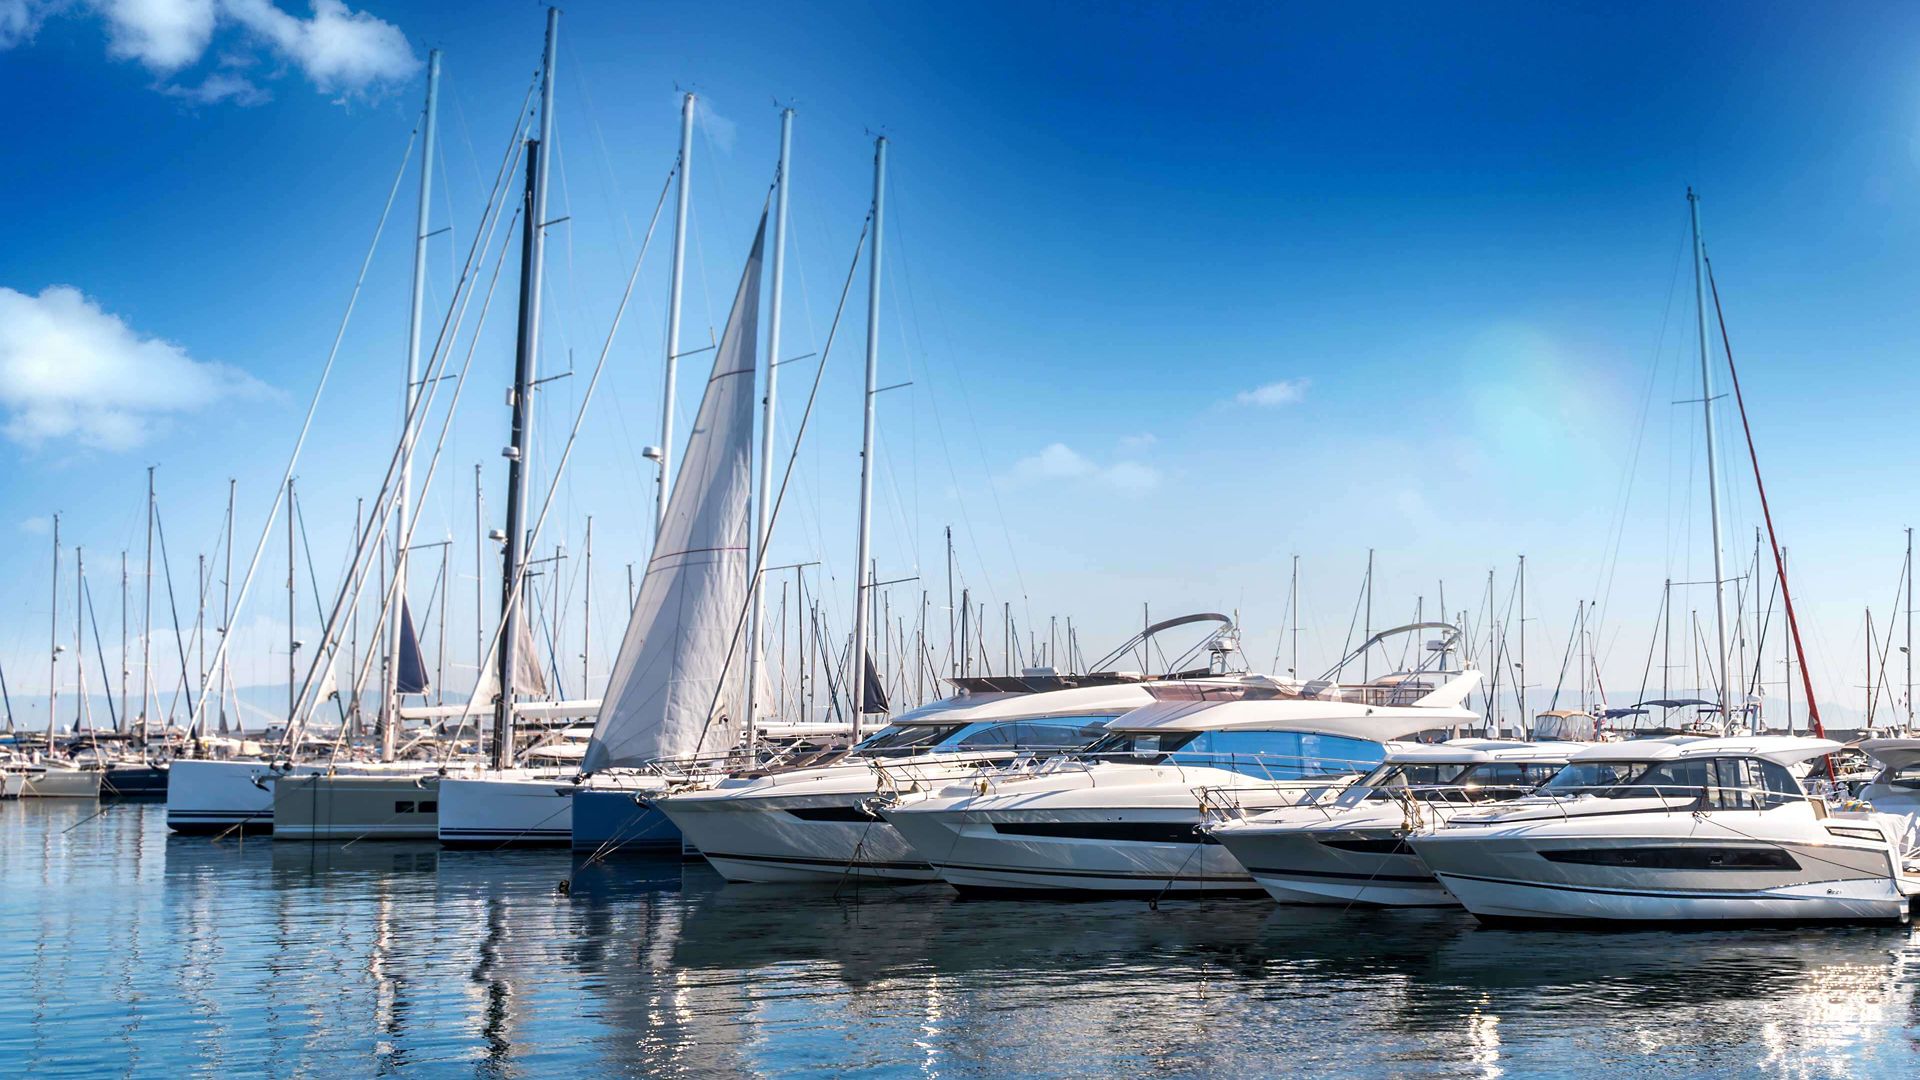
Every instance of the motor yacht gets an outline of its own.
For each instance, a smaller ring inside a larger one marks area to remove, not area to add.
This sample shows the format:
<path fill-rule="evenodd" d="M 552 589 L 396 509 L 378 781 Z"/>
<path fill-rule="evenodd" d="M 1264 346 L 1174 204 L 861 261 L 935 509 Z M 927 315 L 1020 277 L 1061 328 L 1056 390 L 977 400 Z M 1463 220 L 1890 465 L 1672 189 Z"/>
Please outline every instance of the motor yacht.
<path fill-rule="evenodd" d="M 1411 845 L 1444 886 L 1482 920 L 1665 921 L 1905 921 L 1920 879 L 1903 842 L 1908 819 L 1871 810 L 1835 810 L 1818 780 L 1809 791 L 1809 764 L 1842 749 L 1832 740 L 1789 736 L 1675 737 L 1596 745 L 1571 756 L 1569 764 L 1535 795 L 1480 812 L 1457 814 L 1408 837 Z"/>
<path fill-rule="evenodd" d="M 938 876 L 868 804 L 882 793 L 941 784 L 1023 758 L 1082 748 L 1100 738 L 1108 721 L 1154 700 L 1139 681 L 1114 681 L 1033 693 L 968 691 L 902 715 L 848 751 L 819 764 L 768 772 L 756 771 L 666 795 L 652 802 L 728 881 L 836 883 L 851 877 L 930 882 Z"/>
<path fill-rule="evenodd" d="M 1445 670 L 1457 630 L 1444 624 L 1414 624 L 1381 632 L 1313 683 L 1252 677 L 1232 686 L 1185 683 L 1153 687 L 1154 703 L 1112 721 L 1104 738 L 1080 753 L 970 778 L 920 795 L 902 795 L 880 805 L 882 814 L 941 878 L 963 891 L 1011 893 L 1185 895 L 1260 891 L 1257 883 L 1221 845 L 1199 830 L 1211 811 L 1246 814 L 1302 803 L 1350 783 L 1382 762 L 1392 740 L 1475 725 L 1481 718 L 1460 705 L 1480 680 L 1479 672 Z M 1432 629 L 1444 634 L 1430 644 L 1428 665 L 1355 684 L 1334 681 L 1340 670 L 1389 638 Z"/>
<path fill-rule="evenodd" d="M 1389 906 L 1457 906 L 1405 840 L 1407 833 L 1462 811 L 1524 796 L 1552 778 L 1581 744 L 1459 739 L 1439 744 L 1395 747 L 1378 769 L 1331 797 L 1251 816 L 1231 816 L 1203 827 L 1270 895 L 1280 903 Z"/>

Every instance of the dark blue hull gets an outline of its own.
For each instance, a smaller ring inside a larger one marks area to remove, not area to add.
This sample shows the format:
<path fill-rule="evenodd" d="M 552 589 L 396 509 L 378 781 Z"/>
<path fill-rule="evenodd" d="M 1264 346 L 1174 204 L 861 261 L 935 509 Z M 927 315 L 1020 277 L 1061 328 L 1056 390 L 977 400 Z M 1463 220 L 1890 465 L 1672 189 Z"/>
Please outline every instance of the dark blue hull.
<path fill-rule="evenodd" d="M 606 854 L 629 853 L 640 854 L 680 853 L 681 837 L 678 828 L 658 810 L 637 802 L 633 792 L 582 789 L 573 795 L 572 845 L 574 849 Z"/>

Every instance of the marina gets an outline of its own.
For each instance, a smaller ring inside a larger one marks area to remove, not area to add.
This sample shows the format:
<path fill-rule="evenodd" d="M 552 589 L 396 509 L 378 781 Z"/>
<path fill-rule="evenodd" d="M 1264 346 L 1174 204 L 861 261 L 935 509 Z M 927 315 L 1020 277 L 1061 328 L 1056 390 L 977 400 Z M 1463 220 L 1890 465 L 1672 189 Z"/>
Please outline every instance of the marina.
<path fill-rule="evenodd" d="M 27 117 L 64 180 L 21 194 L 55 206 L 0 263 L 0 493 L 18 521 L 0 571 L 0 1058 L 14 1075 L 1267 1076 L 1914 1075 L 1920 1063 L 1920 711 L 1907 402 L 1920 393 L 1903 314 L 1920 287 L 1920 157 L 1834 148 L 1808 101 L 1841 101 L 1856 144 L 1910 126 L 1898 47 L 1920 58 L 1920 16 L 1896 9 L 1740 20 L 1710 6 L 1673 13 L 1703 47 L 1653 43 L 1641 14 L 1465 6 L 1358 22 L 1315 9 L 904 9 L 885 19 L 737 2 L 738 19 L 609 6 L 500 8 L 498 20 L 277 0 L 0 1 L 1 81 L 48 83 L 67 124 Z M 91 132 L 113 130 L 113 161 L 146 160 L 156 180 L 95 197 Z M 1813 39 L 1788 99 L 1741 57 L 1796 54 Z"/>
<path fill-rule="evenodd" d="M 1786 1060 L 1810 1072 L 1892 1077 L 1913 1072 L 1920 944 L 1906 928 L 1841 927 L 1789 933 L 1718 930 L 1609 934 L 1481 929 L 1462 913 L 1420 908 L 1388 913 L 1278 907 L 1265 897 L 1180 904 L 960 901 L 937 885 L 840 893 L 729 885 L 699 863 L 623 858 L 580 872 L 565 851 L 455 852 L 410 842 L 354 846 L 170 840 L 157 807 L 126 807 L 75 828 L 89 810 L 53 802 L 0 806 L 0 915 L 13 928 L 0 949 L 16 990 L 0 1000 L 6 1054 L 32 1076 L 233 1071 L 285 1076 L 359 1061 L 352 1071 L 542 1073 L 1051 1075 L 1147 1071 L 1171 1075 L 1290 1070 L 1326 1075 L 1564 1075 L 1571 1060 L 1588 1070 L 1740 1075 Z M 62 900 L 80 892 L 96 901 L 84 910 Z M 571 895 L 554 890 L 572 872 Z"/>

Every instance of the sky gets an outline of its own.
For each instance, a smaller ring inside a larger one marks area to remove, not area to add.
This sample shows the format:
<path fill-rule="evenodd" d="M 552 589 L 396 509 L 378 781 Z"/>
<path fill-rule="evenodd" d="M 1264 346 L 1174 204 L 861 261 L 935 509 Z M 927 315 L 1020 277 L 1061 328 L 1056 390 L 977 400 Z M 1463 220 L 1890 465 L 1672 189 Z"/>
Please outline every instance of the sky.
<path fill-rule="evenodd" d="M 622 630 L 627 568 L 650 550 L 654 470 L 640 450 L 659 441 L 670 201 L 612 345 L 608 327 L 675 158 L 680 94 L 697 93 L 684 311 L 686 348 L 716 337 L 774 173 L 780 106 L 796 109 L 778 456 L 786 459 L 871 199 L 873 137 L 890 138 L 879 360 L 878 443 L 873 557 L 895 621 L 926 616 L 945 644 L 948 527 L 957 584 L 988 609 L 988 650 L 997 666 L 1007 616 L 1023 641 L 1069 619 L 1089 660 L 1153 617 L 1204 609 L 1237 614 L 1255 667 L 1317 675 L 1349 640 L 1371 551 L 1373 626 L 1463 611 L 1478 642 L 1495 614 L 1527 648 L 1530 707 L 1579 696 L 1561 669 L 1578 608 L 1590 604 L 1590 651 L 1612 705 L 1659 689 L 1663 583 L 1713 578 L 1686 190 L 1694 187 L 1820 700 L 1839 717 L 1866 707 L 1869 649 L 1888 649 L 1893 698 L 1904 711 L 1902 563 L 1917 453 L 1909 436 L 1920 232 L 1920 9 L 1878 4 L 1081 5 L 627 4 L 581 1 L 561 17 L 542 373 L 535 414 L 535 496 L 556 491 L 540 556 L 554 554 L 562 679 L 597 693 Z M 168 554 L 155 569 L 155 681 L 173 686 L 205 554 L 217 612 L 228 478 L 236 490 L 235 591 L 257 545 L 264 553 L 233 626 L 236 678 L 253 685 L 286 678 L 285 517 L 263 538 L 267 512 L 337 333 L 339 352 L 296 472 L 302 533 L 295 636 L 310 641 L 345 564 L 357 499 L 374 495 L 399 430 L 426 55 L 444 53 L 425 307 L 432 342 L 539 61 L 544 9 L 533 3 L 415 5 L 329 0 L 0 0 L 0 90 L 12 102 L 0 282 L 0 645 L 0 662 L 21 723 L 45 722 L 54 513 L 61 515 L 60 635 L 72 648 L 74 546 L 83 547 L 99 638 L 117 680 L 123 550 L 137 656 L 150 465 Z M 475 646 L 475 465 L 488 529 L 502 524 L 517 250 L 484 323 L 466 315 L 475 360 L 415 537 L 451 546 L 416 556 L 410 597 L 434 664 L 444 611 L 448 686 L 469 683 Z M 865 296 L 863 268 L 843 312 L 768 561 L 805 563 L 804 588 L 842 635 L 852 597 Z M 1733 402 L 1716 396 L 1729 601 L 1749 609 L 1758 503 Z M 1711 585 L 1673 587 L 1674 689 L 1712 626 Z M 558 484 L 552 470 L 604 346 L 607 370 Z M 682 362 L 676 430 L 685 437 L 705 355 Z M 1778 621 L 1759 664 L 1769 699 L 1784 693 Z M 581 550 L 594 517 L 591 640 Z M 1527 556 L 1526 622 L 1515 596 L 1519 556 Z M 1290 621 L 1293 557 L 1300 565 L 1298 635 Z"/>

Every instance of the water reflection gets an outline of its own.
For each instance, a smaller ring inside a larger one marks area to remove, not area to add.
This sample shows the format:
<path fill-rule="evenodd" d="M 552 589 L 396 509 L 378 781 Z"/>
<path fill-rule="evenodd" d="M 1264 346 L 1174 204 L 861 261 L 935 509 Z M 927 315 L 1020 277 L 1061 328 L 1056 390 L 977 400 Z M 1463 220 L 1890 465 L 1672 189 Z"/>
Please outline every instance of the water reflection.
<path fill-rule="evenodd" d="M 1501 1076 L 1606 1071 L 1911 1075 L 1916 1061 L 1915 939 L 1906 931 L 1856 929 L 1597 934 L 1482 929 L 1455 911 L 1369 912 L 1279 908 L 1261 901 L 1084 903 L 962 902 L 940 887 L 831 892 L 726 885 L 699 864 L 643 859 L 587 864 L 553 852 L 441 852 L 434 844 L 319 844 L 167 839 L 159 807 L 119 806 L 105 814 L 51 803 L 0 806 L 0 964 L 11 992 L 0 997 L 0 1054 L 33 1074 L 132 1072 L 388 1073 L 420 1067 L 495 1075 L 625 1071 L 654 1075 L 844 1072 L 1044 1075 L 1128 1071 Z"/>

